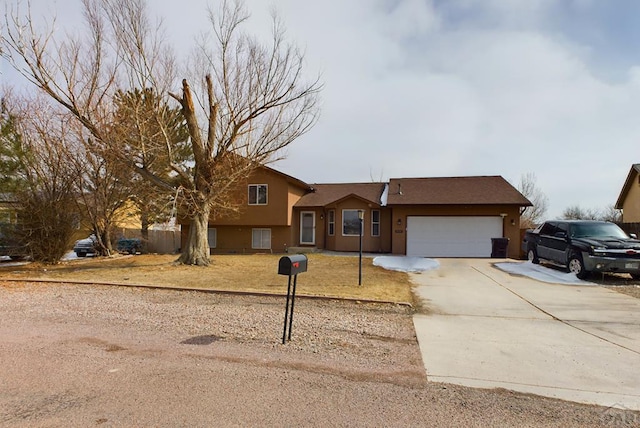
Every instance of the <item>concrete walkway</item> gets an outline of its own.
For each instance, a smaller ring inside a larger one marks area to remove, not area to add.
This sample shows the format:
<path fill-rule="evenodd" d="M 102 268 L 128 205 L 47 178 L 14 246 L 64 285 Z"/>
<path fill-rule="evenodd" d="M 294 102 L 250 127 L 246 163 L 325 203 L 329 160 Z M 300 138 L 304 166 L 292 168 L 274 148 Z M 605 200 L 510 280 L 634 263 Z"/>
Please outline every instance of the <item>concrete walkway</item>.
<path fill-rule="evenodd" d="M 640 300 L 597 286 L 574 286 L 543 283 L 528 278 L 510 275 L 493 267 L 491 259 L 442 259 L 440 269 L 411 275 L 428 313 L 413 317 L 428 380 L 484 388 L 502 388 L 573 401 L 627 409 L 640 410 Z"/>

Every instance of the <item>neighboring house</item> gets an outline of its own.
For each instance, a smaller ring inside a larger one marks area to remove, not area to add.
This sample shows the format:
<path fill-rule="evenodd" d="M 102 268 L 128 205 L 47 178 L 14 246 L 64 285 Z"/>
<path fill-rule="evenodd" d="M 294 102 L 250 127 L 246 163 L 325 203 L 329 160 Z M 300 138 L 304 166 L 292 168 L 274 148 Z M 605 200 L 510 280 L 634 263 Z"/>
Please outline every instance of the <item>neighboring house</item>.
<path fill-rule="evenodd" d="M 508 257 L 519 258 L 520 208 L 532 203 L 500 176 L 424 178 L 407 178 L 393 179 L 389 182 L 325 184 L 309 184 L 268 167 L 261 167 L 250 176 L 238 192 L 242 207 L 237 215 L 211 219 L 209 226 L 209 243 L 212 253 L 239 253 L 300 251 L 300 248 L 339 251 L 358 251 L 360 243 L 360 211 L 362 215 L 362 247 L 365 252 L 385 253 L 433 257 L 491 257 L 493 238 L 509 238 Z M 181 218 L 183 247 L 189 230 L 188 220 Z"/>
<path fill-rule="evenodd" d="M 629 172 L 615 206 L 616 209 L 622 210 L 622 223 L 640 223 L 640 164 L 633 164 Z"/>
<path fill-rule="evenodd" d="M 0 224 L 13 224 L 17 223 L 17 212 L 15 208 L 16 202 L 15 197 L 10 193 L 0 193 Z"/>

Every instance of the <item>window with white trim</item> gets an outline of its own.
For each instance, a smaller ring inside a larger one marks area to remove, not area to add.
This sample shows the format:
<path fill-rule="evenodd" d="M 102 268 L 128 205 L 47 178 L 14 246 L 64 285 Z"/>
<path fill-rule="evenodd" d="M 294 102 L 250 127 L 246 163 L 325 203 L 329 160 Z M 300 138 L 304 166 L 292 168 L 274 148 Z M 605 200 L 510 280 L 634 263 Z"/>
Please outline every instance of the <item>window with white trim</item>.
<path fill-rule="evenodd" d="M 17 223 L 16 222 L 14 213 L 10 210 L 5 209 L 1 209 L 0 212 L 0 223 L 7 224 Z"/>
<path fill-rule="evenodd" d="M 335 235 L 335 210 L 329 210 L 328 213 L 328 235 L 333 236 Z"/>
<path fill-rule="evenodd" d="M 209 248 L 216 248 L 217 244 L 217 229 L 215 228 L 209 228 L 208 231 L 208 242 Z"/>
<path fill-rule="evenodd" d="M 379 237 L 380 235 L 380 210 L 372 210 L 371 213 L 371 235 L 375 237 Z"/>
<path fill-rule="evenodd" d="M 359 210 L 354 210 L 346 209 L 342 211 L 342 236 L 360 236 L 360 220 L 358 214 Z"/>
<path fill-rule="evenodd" d="M 266 205 L 268 200 L 267 196 L 268 190 L 268 186 L 265 184 L 252 184 L 248 186 L 248 205 Z"/>
<path fill-rule="evenodd" d="M 252 231 L 252 249 L 271 249 L 271 229 L 254 228 Z"/>

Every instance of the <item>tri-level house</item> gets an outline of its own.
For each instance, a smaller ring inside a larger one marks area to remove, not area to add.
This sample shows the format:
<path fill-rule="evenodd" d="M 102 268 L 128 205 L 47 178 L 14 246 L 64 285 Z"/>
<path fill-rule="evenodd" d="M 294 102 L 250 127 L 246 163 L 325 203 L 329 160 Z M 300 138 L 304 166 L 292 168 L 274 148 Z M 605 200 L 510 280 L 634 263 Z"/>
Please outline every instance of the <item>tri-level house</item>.
<path fill-rule="evenodd" d="M 302 248 L 338 251 L 358 251 L 362 238 L 362 249 L 366 252 L 433 257 L 491 257 L 493 238 L 508 238 L 513 244 L 508 247 L 508 256 L 517 258 L 519 254 L 520 208 L 531 206 L 531 202 L 500 176 L 441 177 L 435 178 L 395 178 L 387 182 L 324 184 L 309 184 L 271 168 L 261 167 L 248 177 L 240 192 L 242 207 L 238 215 L 211 219 L 209 226 L 209 243 L 212 253 L 238 253 L 298 251 Z M 182 228 L 183 243 L 186 238 L 189 225 L 183 221 Z"/>

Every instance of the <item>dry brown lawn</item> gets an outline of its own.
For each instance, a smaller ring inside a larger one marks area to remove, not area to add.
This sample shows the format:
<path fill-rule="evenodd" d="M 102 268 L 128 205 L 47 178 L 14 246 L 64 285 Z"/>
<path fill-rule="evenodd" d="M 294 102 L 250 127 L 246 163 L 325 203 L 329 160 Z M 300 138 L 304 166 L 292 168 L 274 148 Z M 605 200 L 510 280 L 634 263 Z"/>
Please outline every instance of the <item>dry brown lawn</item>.
<path fill-rule="evenodd" d="M 283 294 L 287 292 L 288 276 L 277 275 L 279 255 L 213 255 L 211 265 L 207 267 L 176 265 L 176 255 L 152 255 L 118 256 L 107 258 L 92 258 L 73 260 L 50 266 L 33 263 L 20 266 L 3 266 L 0 262 L 0 278 L 33 279 L 49 279 L 59 281 L 79 281 L 93 283 L 116 283 L 136 285 L 171 286 L 230 291 L 239 291 Z M 305 295 L 413 303 L 410 280 L 406 273 L 385 270 L 372 264 L 372 258 L 363 257 L 362 286 L 358 286 L 358 257 L 320 254 L 308 254 L 308 271 L 298 275 L 296 294 Z"/>
<path fill-rule="evenodd" d="M 640 298 L 640 285 L 630 285 L 626 286 L 622 286 L 608 287 L 608 288 L 621 293 L 637 298 Z"/>

